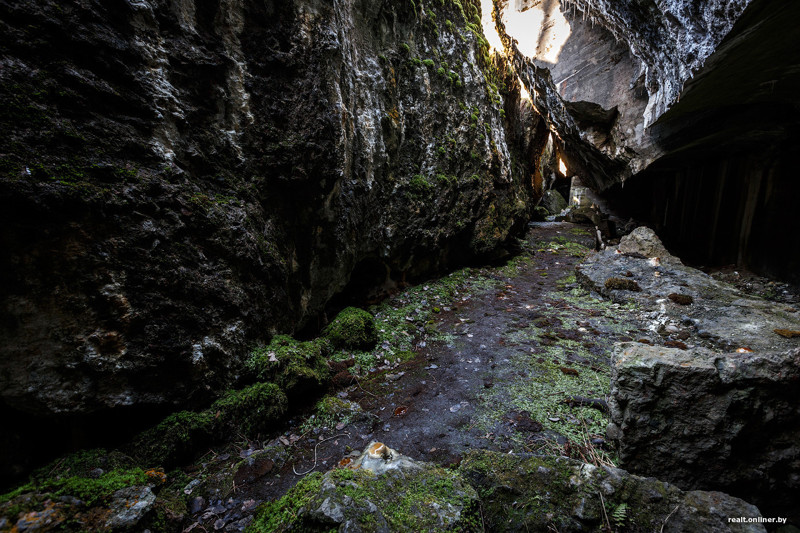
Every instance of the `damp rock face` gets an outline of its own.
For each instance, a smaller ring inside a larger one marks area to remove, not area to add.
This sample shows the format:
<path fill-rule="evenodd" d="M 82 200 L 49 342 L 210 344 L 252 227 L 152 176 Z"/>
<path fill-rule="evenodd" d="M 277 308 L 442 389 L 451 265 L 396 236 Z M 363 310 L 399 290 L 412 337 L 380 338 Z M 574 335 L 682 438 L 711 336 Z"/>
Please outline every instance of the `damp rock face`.
<path fill-rule="evenodd" d="M 562 152 L 569 168 L 594 188 L 604 189 L 643 170 L 681 141 L 677 140 L 666 147 L 662 141 L 672 133 L 652 126 L 680 101 L 684 89 L 711 59 L 720 60 L 714 55 L 752 0 L 715 0 L 698 3 L 687 0 L 656 1 L 566 0 L 551 2 L 499 0 L 496 5 L 499 34 L 523 82 L 536 97 L 537 106 L 563 141 Z"/>
<path fill-rule="evenodd" d="M 701 348 L 686 350 L 626 343 L 618 345 L 612 359 L 612 387 L 609 404 L 612 422 L 607 433 L 619 443 L 620 461 L 627 469 L 670 481 L 682 487 L 722 490 L 756 503 L 767 515 L 794 512 L 789 519 L 797 521 L 796 503 L 800 493 L 800 411 L 795 400 L 800 392 L 800 348 L 784 353 L 717 353 Z"/>
<path fill-rule="evenodd" d="M 554 529 L 565 532 L 592 531 L 610 524 L 616 529 L 625 531 L 704 532 L 764 532 L 761 524 L 729 524 L 728 517 L 760 517 L 758 508 L 740 499 L 718 492 L 694 491 L 684 492 L 674 485 L 649 477 L 640 477 L 617 468 L 599 467 L 563 457 L 523 455 L 483 451 L 476 451 L 466 456 L 459 470 L 478 492 L 481 499 L 485 528 L 492 531 L 546 531 Z"/>
<path fill-rule="evenodd" d="M 541 125 L 529 106 L 521 105 L 517 83 L 489 61 L 476 1 L 419 6 L 412 2 L 242 0 L 204 3 L 149 0 L 119 4 L 42 2 L 0 4 L 3 56 L 0 72 L 0 222 L 0 387 L 2 408 L 21 421 L 36 417 L 35 428 L 58 416 L 90 437 L 112 410 L 156 409 L 206 403 L 232 384 L 252 344 L 314 324 L 325 326 L 324 307 L 339 292 L 376 287 L 450 268 L 471 258 L 494 255 L 524 227 L 535 198 L 532 166 L 543 146 Z M 26 436 L 16 433 L 0 439 L 9 470 L 25 469 Z"/>
<path fill-rule="evenodd" d="M 554 528 L 566 532 L 591 531 L 610 525 L 619 530 L 679 532 L 764 532 L 762 524 L 728 524 L 728 517 L 761 517 L 758 507 L 721 492 L 683 491 L 671 484 L 654 479 L 636 476 L 618 468 L 598 467 L 563 457 L 476 451 L 466 455 L 457 471 L 443 469 L 428 463 L 413 460 L 379 442 L 373 442 L 350 467 L 309 475 L 279 501 L 262 504 L 249 530 L 254 532 L 336 528 L 340 531 L 547 531 Z"/>
<path fill-rule="evenodd" d="M 795 339 L 782 336 L 779 331 L 800 327 L 797 310 L 787 305 L 754 297 L 685 265 L 669 253 L 651 229 L 639 228 L 623 239 L 618 247 L 611 247 L 587 259 L 575 272 L 583 286 L 621 304 L 638 308 L 655 340 L 653 346 L 637 342 L 621 344 L 613 354 L 610 401 L 612 423 L 607 432 L 619 445 L 621 466 L 635 473 L 663 479 L 686 489 L 721 490 L 757 504 L 766 514 L 784 515 L 795 507 L 800 469 L 797 453 L 799 411 L 793 398 L 800 392 L 800 346 Z M 637 284 L 639 291 L 626 290 L 625 282 Z"/>

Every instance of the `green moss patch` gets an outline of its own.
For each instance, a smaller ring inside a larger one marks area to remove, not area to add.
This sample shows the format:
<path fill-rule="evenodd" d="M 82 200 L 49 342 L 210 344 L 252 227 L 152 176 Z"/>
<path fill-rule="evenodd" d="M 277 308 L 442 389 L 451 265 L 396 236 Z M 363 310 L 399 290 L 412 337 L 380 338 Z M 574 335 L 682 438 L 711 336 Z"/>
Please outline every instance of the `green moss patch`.
<path fill-rule="evenodd" d="M 321 386 L 328 378 L 329 374 L 327 359 L 331 352 L 331 345 L 326 339 L 320 338 L 309 341 L 302 342 L 285 335 L 277 335 L 272 340 L 269 345 L 258 347 L 254 350 L 246 363 L 246 367 L 260 380 L 273 382 L 280 386 L 284 391 L 290 392 L 303 385 Z"/>
<path fill-rule="evenodd" d="M 378 476 L 368 471 L 344 469 L 333 470 L 324 475 L 310 474 L 279 500 L 262 505 L 247 532 L 254 533 L 290 531 L 328 530 L 346 522 L 357 523 L 363 531 L 387 530 L 401 532 L 436 531 L 477 531 L 479 522 L 475 514 L 476 493 L 457 473 L 430 465 L 417 469 L 393 470 Z"/>
<path fill-rule="evenodd" d="M 341 311 L 336 317 L 323 331 L 323 335 L 337 348 L 369 350 L 374 347 L 378 339 L 373 315 L 364 310 L 352 307 L 348 307 Z"/>
<path fill-rule="evenodd" d="M 465 268 L 438 279 L 409 288 L 401 293 L 384 301 L 380 304 L 371 308 L 375 316 L 381 356 L 391 362 L 408 360 L 414 356 L 413 348 L 415 339 L 427 335 L 432 341 L 447 341 L 451 339 L 436 330 L 434 316 L 444 311 L 449 311 L 455 307 L 460 297 L 478 294 L 498 286 L 499 281 L 488 277 L 485 270 Z"/>
<path fill-rule="evenodd" d="M 349 424 L 364 413 L 359 404 L 348 400 L 341 399 L 335 396 L 326 396 L 316 404 L 314 414 L 307 418 L 301 426 L 301 431 L 305 432 L 315 428 L 327 428 L 332 429 L 341 424 L 343 426 Z"/>
<path fill-rule="evenodd" d="M 137 436 L 130 448 L 131 454 L 146 463 L 170 467 L 189 457 L 196 451 L 213 442 L 221 440 L 235 431 L 244 431 L 246 435 L 254 436 L 260 431 L 266 430 L 284 414 L 288 406 L 287 397 L 277 385 L 270 383 L 258 383 L 244 389 L 227 393 L 206 410 L 198 412 L 184 411 L 172 414 L 159 424 Z"/>

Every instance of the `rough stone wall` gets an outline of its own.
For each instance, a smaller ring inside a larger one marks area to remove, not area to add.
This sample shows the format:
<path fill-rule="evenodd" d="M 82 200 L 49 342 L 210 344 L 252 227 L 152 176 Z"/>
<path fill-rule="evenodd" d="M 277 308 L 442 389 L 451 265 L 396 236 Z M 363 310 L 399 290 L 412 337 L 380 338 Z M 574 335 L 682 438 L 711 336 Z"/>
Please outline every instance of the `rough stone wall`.
<path fill-rule="evenodd" d="M 750 0 L 706 0 L 701 2 L 640 0 L 568 0 L 539 2 L 496 0 L 496 15 L 505 46 L 526 86 L 534 97 L 534 104 L 559 137 L 570 170 L 596 189 L 603 190 L 643 170 L 665 152 L 658 139 L 649 128 L 677 102 L 684 86 L 714 52 L 750 3 Z M 528 28 L 511 22 L 527 11 L 541 11 L 541 16 L 528 18 L 542 22 L 539 27 Z M 512 41 L 531 39 L 527 32 L 539 33 L 540 46 L 522 48 Z M 562 25 L 561 36 L 551 26 Z"/>
<path fill-rule="evenodd" d="M 525 225 L 534 196 L 532 163 L 543 142 L 536 139 L 536 117 L 518 105 L 511 83 L 501 83 L 505 70 L 489 62 L 480 32 L 478 2 L 269 0 L 90 0 L 78 2 L 0 2 L 0 121 L 4 134 L 0 142 L 0 244 L 0 386 L 3 412 L 36 416 L 69 415 L 127 407 L 175 405 L 203 401 L 230 385 L 253 341 L 318 323 L 330 298 L 346 288 L 354 270 L 380 281 L 425 275 L 495 251 Z M 8 437 L 21 452 L 25 443 Z"/>
<path fill-rule="evenodd" d="M 612 389 L 609 404 L 613 423 L 609 427 L 609 435 L 619 439 L 620 460 L 628 469 L 674 483 L 683 489 L 694 488 L 721 490 L 753 502 L 768 516 L 785 516 L 788 511 L 791 522 L 799 519 L 796 503 L 800 486 L 800 461 L 797 448 L 799 411 L 796 400 L 800 387 L 799 375 L 800 351 L 722 354 L 701 348 L 685 350 L 628 343 L 619 346 L 612 357 Z"/>

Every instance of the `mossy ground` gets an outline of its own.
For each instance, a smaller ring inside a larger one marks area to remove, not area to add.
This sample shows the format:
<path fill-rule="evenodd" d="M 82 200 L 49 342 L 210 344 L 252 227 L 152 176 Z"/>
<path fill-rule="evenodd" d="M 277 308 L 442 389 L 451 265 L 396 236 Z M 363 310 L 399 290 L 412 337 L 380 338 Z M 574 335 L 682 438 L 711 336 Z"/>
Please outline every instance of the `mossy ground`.
<path fill-rule="evenodd" d="M 149 486 L 158 491 L 168 477 L 161 469 L 140 467 L 129 457 L 117 451 L 107 451 L 102 448 L 73 453 L 33 472 L 28 482 L 7 493 L 0 496 L 0 516 L 13 525 L 20 516 L 27 515 L 33 523 L 39 520 L 37 513 L 44 512 L 46 516 L 54 511 L 58 517 L 58 530 L 64 531 L 105 530 L 103 520 L 97 522 L 89 509 L 106 507 L 111 503 L 113 494 L 120 489 L 133 486 Z"/>
<path fill-rule="evenodd" d="M 306 477 L 281 499 L 263 505 L 247 532 L 262 533 L 301 530 L 325 530 L 310 512 L 329 501 L 354 503 L 345 507 L 345 519 L 352 519 L 366 532 L 376 531 L 380 522 L 391 531 L 406 532 L 455 530 L 462 531 L 476 531 L 479 523 L 474 506 L 475 491 L 455 472 L 432 466 L 421 470 L 391 471 L 379 476 L 365 470 L 336 469 L 324 475 L 316 473 Z M 463 509 L 462 513 L 455 513 L 454 523 L 443 523 L 438 515 L 440 509 Z"/>

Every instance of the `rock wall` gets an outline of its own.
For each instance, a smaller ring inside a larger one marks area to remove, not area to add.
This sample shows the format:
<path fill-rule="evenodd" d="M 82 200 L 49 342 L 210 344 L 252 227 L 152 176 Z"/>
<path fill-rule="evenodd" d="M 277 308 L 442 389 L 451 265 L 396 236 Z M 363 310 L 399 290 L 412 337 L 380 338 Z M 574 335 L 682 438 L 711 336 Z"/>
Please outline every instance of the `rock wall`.
<path fill-rule="evenodd" d="M 611 426 L 608 434 L 620 439 L 620 461 L 629 469 L 672 482 L 683 488 L 698 488 L 725 491 L 755 503 L 768 516 L 787 516 L 793 523 L 800 519 L 796 504 L 800 487 L 798 448 L 798 419 L 800 415 L 796 401 L 800 388 L 800 349 L 784 352 L 722 354 L 699 348 L 688 351 L 630 343 L 619 346 L 612 358 Z"/>
<path fill-rule="evenodd" d="M 653 226 L 670 246 L 689 262 L 705 265 L 735 264 L 769 276 L 800 283 L 800 242 L 794 208 L 800 188 L 796 179 L 800 166 L 795 155 L 800 136 L 797 125 L 800 120 L 800 60 L 795 52 L 800 42 L 800 37 L 784 28 L 785 21 L 800 17 L 800 4 L 758 0 L 753 2 L 722 44 L 685 88 L 680 100 L 653 128 L 670 154 L 627 182 L 608 191 L 618 207 L 624 205 L 631 214 Z"/>
<path fill-rule="evenodd" d="M 326 304 L 351 283 L 351 274 L 376 284 L 414 278 L 495 252 L 524 226 L 535 196 L 533 162 L 544 145 L 535 115 L 520 101 L 517 88 L 501 63 L 491 60 L 480 29 L 478 2 L 374 2 L 367 0 L 209 0 L 98 0 L 82 2 L 0 2 L 0 121 L 4 134 L 0 142 L 0 303 L 0 412 L 14 422 L 3 446 L 4 467 L 24 468 L 31 433 L 47 437 L 51 416 L 77 424 L 85 413 L 106 413 L 83 424 L 89 440 L 114 413 L 204 402 L 231 384 L 254 340 L 323 324 Z"/>
<path fill-rule="evenodd" d="M 684 257 L 701 265 L 735 263 L 767 275 L 797 282 L 800 260 L 797 232 L 784 231 L 793 226 L 791 204 L 798 195 L 796 150 L 800 112 L 800 62 L 795 51 L 800 44 L 800 36 L 785 25 L 800 16 L 800 4 L 775 0 L 706 0 L 701 2 L 637 0 L 570 0 L 514 1 L 495 1 L 498 28 L 519 75 L 554 134 L 569 174 L 578 175 L 584 183 L 616 200 L 616 208 L 652 225 Z"/>
<path fill-rule="evenodd" d="M 521 1 L 495 0 L 496 14 L 506 51 L 513 59 L 521 78 L 533 97 L 535 105 L 558 135 L 569 168 L 595 189 L 603 190 L 641 171 L 666 152 L 659 135 L 649 128 L 679 101 L 684 86 L 714 52 L 750 4 L 750 0 L 707 0 L 702 2 L 638 0 L 615 1 L 601 0 Z"/>

